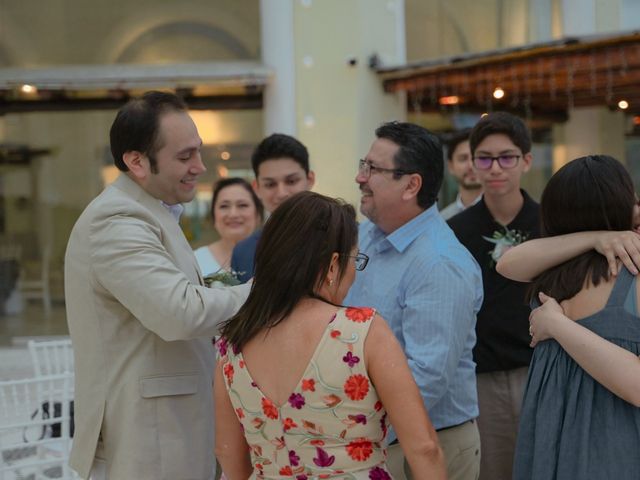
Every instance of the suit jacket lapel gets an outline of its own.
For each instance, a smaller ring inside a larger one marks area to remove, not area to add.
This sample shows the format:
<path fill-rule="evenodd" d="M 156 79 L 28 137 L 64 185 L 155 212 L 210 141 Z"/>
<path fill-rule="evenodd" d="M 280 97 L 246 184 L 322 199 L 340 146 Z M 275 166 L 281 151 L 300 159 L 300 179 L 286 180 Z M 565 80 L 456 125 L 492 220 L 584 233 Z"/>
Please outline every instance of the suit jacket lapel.
<path fill-rule="evenodd" d="M 111 184 L 116 188 L 124 192 L 153 213 L 168 234 L 169 241 L 176 247 L 177 252 L 181 257 L 189 259 L 194 275 L 185 272 L 189 278 L 196 278 L 199 285 L 204 285 L 202 275 L 192 250 L 178 222 L 168 209 L 162 205 L 160 200 L 150 195 L 125 174 L 120 174 L 120 176 Z"/>

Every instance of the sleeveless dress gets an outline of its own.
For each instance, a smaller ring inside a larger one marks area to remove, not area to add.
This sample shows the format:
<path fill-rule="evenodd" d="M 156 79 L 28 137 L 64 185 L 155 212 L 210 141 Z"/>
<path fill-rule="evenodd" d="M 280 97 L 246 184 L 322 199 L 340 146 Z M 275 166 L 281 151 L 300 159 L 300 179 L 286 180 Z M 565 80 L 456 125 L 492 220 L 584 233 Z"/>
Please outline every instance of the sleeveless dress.
<path fill-rule="evenodd" d="M 209 249 L 208 246 L 202 246 L 195 250 L 194 251 L 194 255 L 199 266 L 203 276 L 214 274 L 221 270 L 222 268 Z"/>
<path fill-rule="evenodd" d="M 616 396 L 596 381 L 569 356 L 555 340 L 549 340 L 536 345 L 524 397 L 514 464 L 513 480 L 608 480 L 640 480 L 640 409 Z M 640 355 L 640 318 L 637 313 L 634 278 L 626 269 L 622 269 L 604 309 L 576 322 L 607 340 L 635 354 Z M 630 307 L 624 307 L 627 297 L 634 299 Z"/>
<path fill-rule="evenodd" d="M 218 342 L 218 353 L 224 373 L 225 383 L 237 416 L 242 425 L 250 451 L 253 468 L 251 479 L 284 479 L 309 480 L 318 478 L 384 480 L 392 479 L 385 466 L 386 454 L 387 415 L 368 376 L 364 361 L 364 342 L 375 313 L 371 308 L 340 308 L 327 327 L 301 379 L 285 404 L 280 407 L 263 394 L 246 367 L 241 352 L 236 352 L 222 340 Z"/>

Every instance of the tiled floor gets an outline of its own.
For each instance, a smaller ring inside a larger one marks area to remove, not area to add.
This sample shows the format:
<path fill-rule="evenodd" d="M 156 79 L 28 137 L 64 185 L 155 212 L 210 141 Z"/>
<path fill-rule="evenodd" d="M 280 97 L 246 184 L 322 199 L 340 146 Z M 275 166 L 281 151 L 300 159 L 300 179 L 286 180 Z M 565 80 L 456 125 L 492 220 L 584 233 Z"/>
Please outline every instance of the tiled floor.
<path fill-rule="evenodd" d="M 28 340 L 35 337 L 42 338 L 48 338 L 62 336 L 68 336 L 68 331 L 64 306 L 62 303 L 54 303 L 51 315 L 47 317 L 40 303 L 34 302 L 26 304 L 24 310 L 20 314 L 10 316 L 0 315 L 0 380 L 10 380 L 31 377 L 34 373 L 27 347 Z"/>
<path fill-rule="evenodd" d="M 4 315 L 0 315 L 0 347 L 15 345 L 16 341 L 20 343 L 20 337 L 46 336 L 68 335 L 68 330 L 64 305 L 62 302 L 54 302 L 51 314 L 47 317 L 40 302 L 27 302 L 21 314 L 8 316 Z"/>

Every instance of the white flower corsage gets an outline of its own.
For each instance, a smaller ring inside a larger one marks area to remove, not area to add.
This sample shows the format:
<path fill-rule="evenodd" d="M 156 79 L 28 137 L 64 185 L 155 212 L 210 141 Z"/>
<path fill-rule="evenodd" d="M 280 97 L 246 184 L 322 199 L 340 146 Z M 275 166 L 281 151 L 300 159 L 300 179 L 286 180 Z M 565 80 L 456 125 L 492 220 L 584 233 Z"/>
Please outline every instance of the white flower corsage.
<path fill-rule="evenodd" d="M 529 234 L 515 229 L 511 230 L 505 226 L 503 231 L 498 230 L 493 233 L 492 237 L 483 236 L 484 239 L 495 245 L 494 249 L 489 252 L 492 262 L 492 266 L 496 264 L 503 254 L 511 248 L 527 240 Z"/>

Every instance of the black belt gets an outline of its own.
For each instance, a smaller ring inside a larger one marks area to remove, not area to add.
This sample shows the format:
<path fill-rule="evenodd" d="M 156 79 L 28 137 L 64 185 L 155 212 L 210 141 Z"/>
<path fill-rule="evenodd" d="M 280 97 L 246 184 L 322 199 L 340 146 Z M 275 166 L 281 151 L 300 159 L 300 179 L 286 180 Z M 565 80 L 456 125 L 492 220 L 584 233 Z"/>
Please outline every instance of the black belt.
<path fill-rule="evenodd" d="M 467 423 L 471 423 L 472 425 L 475 421 L 474 419 L 470 419 L 470 420 L 463 422 L 459 424 L 449 426 L 436 429 L 436 432 L 441 432 L 450 429 L 454 428 L 459 427 L 466 424 Z"/>
<path fill-rule="evenodd" d="M 475 420 L 476 419 L 472 419 L 467 421 L 466 421 L 459 424 L 449 426 L 436 429 L 436 432 L 440 432 L 458 427 L 462 426 L 468 423 L 474 424 Z M 393 445 L 400 443 L 399 442 L 397 438 L 395 440 L 389 443 L 390 446 Z"/>

